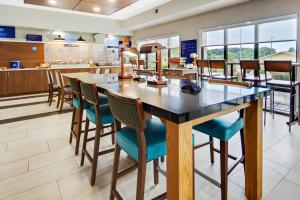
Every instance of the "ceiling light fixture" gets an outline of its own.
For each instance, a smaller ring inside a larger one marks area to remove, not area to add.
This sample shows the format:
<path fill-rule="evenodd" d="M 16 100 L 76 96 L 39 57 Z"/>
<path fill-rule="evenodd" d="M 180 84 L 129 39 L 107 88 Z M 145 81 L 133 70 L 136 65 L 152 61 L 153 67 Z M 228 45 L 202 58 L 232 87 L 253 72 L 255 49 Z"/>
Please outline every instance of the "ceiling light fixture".
<path fill-rule="evenodd" d="M 66 40 L 62 37 L 61 36 L 61 35 L 58 35 L 58 37 L 53 39 L 56 41 L 63 41 Z"/>
<path fill-rule="evenodd" d="M 55 0 L 49 0 L 48 2 L 50 3 L 48 4 L 55 5 L 57 4 L 57 1 Z"/>
<path fill-rule="evenodd" d="M 95 12 L 99 12 L 101 10 L 100 7 L 94 7 L 93 10 Z"/>

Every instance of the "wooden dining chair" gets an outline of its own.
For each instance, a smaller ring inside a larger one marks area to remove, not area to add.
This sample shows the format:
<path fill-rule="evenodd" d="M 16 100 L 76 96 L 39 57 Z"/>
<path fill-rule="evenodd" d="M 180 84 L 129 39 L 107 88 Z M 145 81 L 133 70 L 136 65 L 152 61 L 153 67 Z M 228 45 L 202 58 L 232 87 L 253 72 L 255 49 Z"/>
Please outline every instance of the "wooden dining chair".
<path fill-rule="evenodd" d="M 132 171 L 133 169 L 138 168 L 138 173 L 136 195 L 136 200 L 143 200 L 145 187 L 146 169 L 147 162 L 153 161 L 154 169 L 154 183 L 156 186 L 159 182 L 159 158 L 166 155 L 166 128 L 160 120 L 160 119 L 153 117 L 149 119 L 145 119 L 142 102 L 139 98 L 132 98 L 121 96 L 111 92 L 107 92 L 110 107 L 116 122 L 117 129 L 116 136 L 116 146 L 114 158 L 113 171 L 110 194 L 110 200 L 117 199 L 123 199 L 117 190 L 116 186 L 117 184 L 117 179 Z M 120 172 L 118 171 L 119 166 L 120 152 L 121 150 L 125 151 L 130 157 L 136 161 L 134 165 Z M 125 125 L 125 127 L 121 129 L 121 123 Z"/>
<path fill-rule="evenodd" d="M 65 100 L 66 100 L 65 95 L 68 95 L 68 98 L 66 99 L 70 100 L 71 98 L 72 93 L 71 88 L 65 85 L 64 82 L 61 72 L 59 70 L 55 70 L 56 80 L 58 87 L 58 98 L 57 107 L 58 109 L 60 105 L 60 111 L 62 111 Z"/>
<path fill-rule="evenodd" d="M 114 152 L 114 148 L 107 149 L 99 152 L 100 142 L 101 138 L 107 136 L 111 136 L 113 145 L 115 143 L 114 138 L 115 131 L 114 120 L 108 104 L 104 104 L 101 99 L 97 90 L 97 86 L 94 84 L 85 83 L 81 82 L 80 84 L 82 93 L 85 100 L 87 102 L 86 117 L 84 136 L 83 143 L 81 161 L 81 166 L 84 166 L 85 155 L 91 163 L 92 167 L 91 176 L 91 180 L 90 185 L 94 185 L 96 180 L 96 176 L 98 161 L 98 157 L 106 154 Z M 88 137 L 90 122 L 96 125 L 95 137 Z M 92 141 L 94 142 L 94 146 L 92 155 L 88 152 L 86 147 L 88 142 Z M 110 128 L 110 131 L 105 131 L 106 128 Z"/>
<path fill-rule="evenodd" d="M 52 73 L 50 69 L 48 70 L 47 71 L 48 88 L 48 101 L 46 101 L 50 104 L 48 105 L 51 106 L 53 100 L 54 94 L 54 93 L 58 93 L 59 88 L 57 84 L 54 84 L 54 81 Z"/>
<path fill-rule="evenodd" d="M 214 156 L 214 152 L 220 153 L 220 160 L 221 182 L 218 181 L 212 178 L 195 168 L 195 173 L 199 175 L 207 180 L 213 184 L 221 188 L 221 200 L 227 200 L 228 182 L 228 176 L 238 165 L 240 163 L 244 164 L 245 168 L 245 153 L 244 130 L 243 132 L 244 124 L 244 111 L 240 109 L 239 114 L 232 113 L 221 116 L 214 119 L 198 125 L 194 126 L 193 129 L 209 136 L 209 142 L 202 144 L 194 145 L 194 151 L 204 146 L 209 145 L 210 147 L 210 157 L 212 165 L 215 161 Z M 236 133 L 240 133 L 242 154 L 239 158 L 228 153 L 228 142 Z M 209 80 L 209 84 L 218 84 L 239 87 L 251 87 L 250 83 L 232 81 L 224 80 Z M 220 141 L 220 149 L 214 148 L 214 138 L 219 139 Z M 235 161 L 232 166 L 228 170 L 228 158 L 232 159 Z M 194 163 L 195 167 L 198 164 Z"/>
<path fill-rule="evenodd" d="M 226 64 L 225 60 L 211 60 L 209 61 L 210 69 L 210 74 L 212 79 L 230 80 L 237 80 L 237 76 L 232 76 L 228 75 L 227 67 Z M 221 70 L 223 74 L 215 74 L 214 75 L 215 71 L 219 71 Z"/>
<path fill-rule="evenodd" d="M 271 109 L 273 119 L 274 119 L 275 107 L 275 91 L 290 93 L 289 112 L 289 130 L 291 133 L 292 117 L 294 111 L 295 113 L 295 105 L 293 105 L 293 101 L 292 99 L 296 97 L 296 88 L 298 87 L 299 92 L 300 92 L 300 87 L 300 82 L 298 81 L 292 80 L 293 67 L 291 61 L 264 61 L 265 71 L 265 76 L 267 76 L 267 73 L 284 73 L 288 76 L 287 77 L 288 80 L 281 80 L 277 79 L 267 80 L 266 83 L 267 87 L 268 87 L 272 90 L 271 94 L 270 103 L 270 111 Z M 264 118 L 266 118 L 267 103 L 267 99 L 265 99 L 265 107 Z M 300 109 L 300 102 L 298 106 L 298 107 L 299 111 Z M 299 93 L 299 98 L 300 96 L 300 93 Z M 300 101 L 298 97 L 299 102 Z"/>

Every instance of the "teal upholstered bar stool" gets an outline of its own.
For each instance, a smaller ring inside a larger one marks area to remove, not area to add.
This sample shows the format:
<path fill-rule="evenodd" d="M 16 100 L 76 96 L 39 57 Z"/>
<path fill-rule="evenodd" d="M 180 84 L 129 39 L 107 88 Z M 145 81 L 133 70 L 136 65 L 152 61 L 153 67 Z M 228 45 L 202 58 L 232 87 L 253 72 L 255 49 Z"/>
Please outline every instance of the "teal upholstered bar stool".
<path fill-rule="evenodd" d="M 78 155 L 80 142 L 80 138 L 81 134 L 85 131 L 82 131 L 82 124 L 84 121 L 82 120 L 83 116 L 83 112 L 88 106 L 87 102 L 83 99 L 81 90 L 80 85 L 80 81 L 77 79 L 73 78 L 69 78 L 70 86 L 70 87 L 72 91 L 73 103 L 71 128 L 70 135 L 69 143 L 71 144 L 72 143 L 73 135 L 76 139 L 75 151 L 75 155 Z M 77 113 L 78 116 L 76 116 L 76 111 Z M 77 124 L 77 128 L 76 130 L 76 126 Z"/>
<path fill-rule="evenodd" d="M 75 150 L 75 155 L 78 155 L 81 135 L 84 131 L 82 129 L 82 123 L 86 121 L 82 119 L 83 117 L 83 111 L 89 108 L 88 104 L 84 99 L 82 95 L 80 84 L 80 80 L 73 78 L 69 77 L 70 87 L 72 91 L 73 104 L 72 113 L 72 118 L 70 136 L 69 142 L 71 145 L 73 137 L 73 135 L 76 139 Z M 101 104 L 107 104 L 108 100 L 106 96 L 102 94 L 99 94 Z M 96 129 L 89 129 L 89 131 L 93 131 Z M 114 137 L 112 137 L 112 140 L 114 144 Z M 77 129 L 76 127 L 77 124 Z"/>
<path fill-rule="evenodd" d="M 138 172 L 136 196 L 136 200 L 143 200 L 144 198 L 146 168 L 147 162 L 153 161 L 154 169 L 154 183 L 158 185 L 159 179 L 159 158 L 166 155 L 166 129 L 159 119 L 154 117 L 150 119 L 145 119 L 143 109 L 142 103 L 140 99 L 136 99 L 120 96 L 110 92 L 107 93 L 111 110 L 115 119 L 117 128 L 116 137 L 116 146 L 114 160 L 113 171 L 110 195 L 110 200 L 117 199 L 123 199 L 116 188 L 117 183 L 117 179 L 130 172 L 134 169 L 138 167 Z M 131 167 L 120 172 L 118 171 L 120 154 L 121 150 L 125 151 L 130 157 L 137 162 Z M 121 122 L 122 123 L 127 126 L 121 129 Z"/>
<path fill-rule="evenodd" d="M 85 100 L 87 102 L 86 117 L 85 129 L 83 142 L 81 162 L 81 167 L 84 163 L 85 155 L 89 161 L 90 161 L 92 165 L 91 180 L 91 185 L 94 185 L 96 180 L 96 175 L 98 159 L 98 156 L 113 152 L 114 148 L 107 149 L 99 152 L 100 140 L 103 137 L 111 135 L 112 137 L 112 143 L 114 143 L 114 137 L 115 131 L 114 120 L 108 104 L 103 104 L 106 102 L 101 102 L 101 99 L 97 90 L 97 86 L 94 84 L 90 84 L 81 82 L 80 84 L 82 93 Z M 95 137 L 88 137 L 89 130 L 89 126 L 90 122 L 96 125 Z M 87 142 L 92 142 L 90 141 L 94 141 L 94 146 L 92 155 L 90 155 L 86 148 Z M 107 128 L 110 128 L 110 131 L 103 131 Z"/>
<path fill-rule="evenodd" d="M 243 132 L 244 124 L 244 119 L 243 115 L 244 111 L 242 110 L 238 113 L 232 113 L 221 116 L 201 124 L 194 126 L 193 129 L 205 134 L 209 136 L 210 140 L 206 143 L 194 146 L 195 150 L 206 145 L 210 145 L 211 163 L 214 164 L 214 152 L 220 153 L 221 179 L 221 183 L 213 179 L 196 169 L 195 168 L 195 172 L 199 175 L 215 185 L 221 188 L 221 200 L 227 200 L 228 180 L 228 176 L 239 163 L 245 163 L 244 158 L 245 153 L 244 140 L 244 130 Z M 228 154 L 228 143 L 231 138 L 238 133 L 240 133 L 242 150 L 242 156 L 238 157 Z M 222 80 L 221 82 L 228 85 L 231 85 L 240 87 L 249 86 L 249 83 L 236 82 L 230 81 L 226 81 Z M 214 146 L 214 138 L 219 139 L 220 141 L 220 149 L 216 149 Z M 234 164 L 228 169 L 228 158 L 235 160 Z M 216 82 L 220 82 L 218 79 Z M 213 80 L 209 82 L 214 82 Z"/>

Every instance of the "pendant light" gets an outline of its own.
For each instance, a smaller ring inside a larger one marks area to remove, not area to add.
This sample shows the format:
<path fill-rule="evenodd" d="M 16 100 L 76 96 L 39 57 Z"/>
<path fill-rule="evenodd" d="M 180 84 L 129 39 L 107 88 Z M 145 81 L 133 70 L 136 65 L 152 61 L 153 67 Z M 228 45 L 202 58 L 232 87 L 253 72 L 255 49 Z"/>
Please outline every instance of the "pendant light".
<path fill-rule="evenodd" d="M 77 40 L 77 42 L 86 42 L 86 41 L 80 34 L 80 36 Z"/>
<path fill-rule="evenodd" d="M 63 41 L 66 40 L 62 37 L 61 36 L 61 35 L 57 35 L 59 36 L 53 40 L 58 41 Z"/>

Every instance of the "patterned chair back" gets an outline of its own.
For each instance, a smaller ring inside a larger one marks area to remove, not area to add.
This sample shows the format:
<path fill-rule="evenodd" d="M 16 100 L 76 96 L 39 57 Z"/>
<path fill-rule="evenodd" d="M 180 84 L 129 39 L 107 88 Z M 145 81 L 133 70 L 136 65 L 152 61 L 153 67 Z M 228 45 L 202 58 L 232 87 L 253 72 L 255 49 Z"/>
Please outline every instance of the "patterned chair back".
<path fill-rule="evenodd" d="M 95 84 L 91 84 L 82 82 L 80 82 L 80 85 L 82 94 L 87 102 L 94 105 L 96 107 L 100 106 L 99 97 L 96 85 Z"/>
<path fill-rule="evenodd" d="M 115 119 L 129 127 L 138 130 L 144 130 L 145 128 L 145 122 L 142 103 L 139 98 L 135 98 L 125 97 L 109 91 L 107 91 L 106 94 L 108 98 L 110 107 L 110 109 Z"/>

